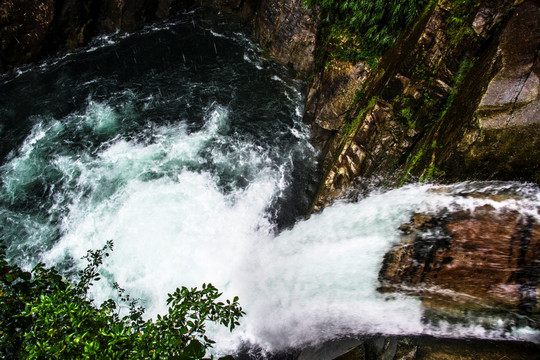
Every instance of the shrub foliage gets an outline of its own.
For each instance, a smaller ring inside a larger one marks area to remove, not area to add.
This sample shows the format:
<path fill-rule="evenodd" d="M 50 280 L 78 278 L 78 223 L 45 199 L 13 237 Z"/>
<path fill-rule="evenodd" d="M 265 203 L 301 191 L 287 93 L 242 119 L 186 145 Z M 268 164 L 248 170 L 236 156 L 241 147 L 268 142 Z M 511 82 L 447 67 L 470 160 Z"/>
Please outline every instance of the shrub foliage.
<path fill-rule="evenodd" d="M 362 60 L 374 61 L 384 53 L 389 47 L 393 45 L 396 39 L 405 28 L 415 20 L 425 7 L 429 0 L 304 0 L 305 5 L 312 8 L 316 6 L 320 6 L 326 44 L 333 57 L 345 60 L 355 61 Z"/>
<path fill-rule="evenodd" d="M 89 296 L 89 290 L 93 282 L 100 280 L 99 267 L 112 249 L 112 242 L 108 242 L 102 250 L 89 251 L 85 257 L 89 265 L 79 273 L 77 282 L 65 280 L 55 268 L 47 268 L 41 263 L 29 273 L 17 266 L 8 264 L 4 249 L 0 249 L 0 358 L 19 359 L 178 359 L 189 360 L 202 359 L 214 342 L 205 335 L 205 323 L 211 321 L 226 326 L 232 331 L 239 324 L 238 320 L 244 313 L 238 303 L 237 297 L 224 303 L 217 300 L 222 294 L 211 284 L 203 284 L 202 289 L 181 287 L 168 296 L 168 313 L 155 319 L 143 320 L 144 309 L 140 307 L 117 284 L 118 298 L 108 300 L 97 307 Z M 120 316 L 120 308 L 128 308 L 127 315 Z"/>

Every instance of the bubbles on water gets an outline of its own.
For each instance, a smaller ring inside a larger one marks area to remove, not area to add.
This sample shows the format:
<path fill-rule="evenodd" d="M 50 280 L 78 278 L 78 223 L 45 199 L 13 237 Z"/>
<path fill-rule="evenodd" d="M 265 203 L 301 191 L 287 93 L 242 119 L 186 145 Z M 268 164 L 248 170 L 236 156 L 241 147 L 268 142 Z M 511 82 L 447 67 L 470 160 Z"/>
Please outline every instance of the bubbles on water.
<path fill-rule="evenodd" d="M 118 123 L 118 115 L 113 108 L 109 106 L 91 101 L 88 107 L 84 118 L 86 125 L 90 126 L 95 133 L 101 135 L 111 135 L 117 133 Z"/>

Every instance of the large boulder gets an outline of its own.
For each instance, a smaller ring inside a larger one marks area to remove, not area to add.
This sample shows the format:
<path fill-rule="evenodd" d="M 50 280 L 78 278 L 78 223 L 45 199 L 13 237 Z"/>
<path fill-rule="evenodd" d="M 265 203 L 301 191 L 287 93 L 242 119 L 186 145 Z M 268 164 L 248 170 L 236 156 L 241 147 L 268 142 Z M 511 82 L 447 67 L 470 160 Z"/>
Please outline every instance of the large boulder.
<path fill-rule="evenodd" d="M 413 216 L 410 222 L 401 226 L 402 240 L 386 254 L 379 276 L 382 291 L 402 291 L 421 296 L 424 306 L 434 311 L 458 316 L 467 313 L 492 313 L 509 314 L 510 318 L 516 316 L 527 324 L 539 329 L 540 325 L 540 224 L 537 207 L 516 209 L 512 204 L 523 199 L 516 194 L 503 194 L 491 195 L 472 193 L 468 197 L 481 199 L 478 205 L 456 206 L 433 213 L 420 213 Z"/>

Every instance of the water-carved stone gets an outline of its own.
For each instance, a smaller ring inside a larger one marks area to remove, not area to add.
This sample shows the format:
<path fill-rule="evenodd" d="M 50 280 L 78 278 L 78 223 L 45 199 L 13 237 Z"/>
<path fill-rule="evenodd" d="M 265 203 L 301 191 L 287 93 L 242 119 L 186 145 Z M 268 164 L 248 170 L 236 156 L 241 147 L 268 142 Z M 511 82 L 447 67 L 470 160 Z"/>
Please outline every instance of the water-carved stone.
<path fill-rule="evenodd" d="M 445 211 L 434 214 L 419 213 L 413 216 L 410 222 L 401 226 L 402 241 L 386 254 L 383 267 L 380 272 L 381 291 L 403 290 L 421 296 L 425 306 L 449 312 L 510 310 L 530 317 L 538 327 L 540 308 L 538 300 L 540 293 L 540 226 L 537 216 L 502 207 L 498 209 L 493 205 L 486 204 L 472 209 L 463 209 L 455 211 Z M 501 200 L 494 196 L 494 204 Z"/>

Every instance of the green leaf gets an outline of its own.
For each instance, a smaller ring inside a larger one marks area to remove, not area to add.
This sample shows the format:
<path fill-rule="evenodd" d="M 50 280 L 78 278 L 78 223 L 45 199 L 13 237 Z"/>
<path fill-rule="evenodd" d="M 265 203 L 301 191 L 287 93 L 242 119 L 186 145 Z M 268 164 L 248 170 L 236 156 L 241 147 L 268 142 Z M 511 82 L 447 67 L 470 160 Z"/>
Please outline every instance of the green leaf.
<path fill-rule="evenodd" d="M 185 350 L 185 352 L 188 356 L 196 358 L 202 358 L 205 354 L 206 350 L 204 345 L 197 340 L 192 340 L 188 345 Z"/>
<path fill-rule="evenodd" d="M 230 356 L 232 355 L 228 355 L 223 357 L 218 358 L 218 360 L 235 360 L 234 357 Z"/>

